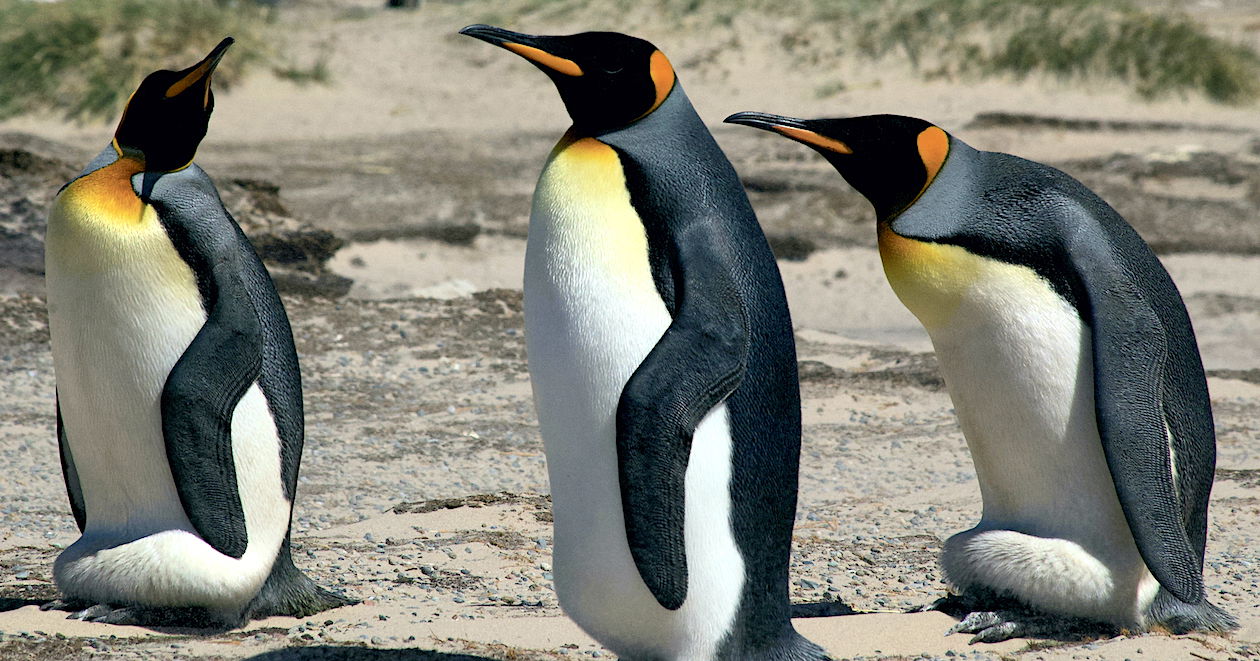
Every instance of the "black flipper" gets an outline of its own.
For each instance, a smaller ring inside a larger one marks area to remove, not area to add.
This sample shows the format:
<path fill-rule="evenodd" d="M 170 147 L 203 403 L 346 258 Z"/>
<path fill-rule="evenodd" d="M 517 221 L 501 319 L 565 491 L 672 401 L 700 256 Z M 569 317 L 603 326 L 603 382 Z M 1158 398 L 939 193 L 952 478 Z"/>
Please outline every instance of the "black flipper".
<path fill-rule="evenodd" d="M 56 401 L 56 421 L 60 460 L 69 500 L 73 516 L 80 532 L 84 531 L 86 524 L 86 514 L 84 501 L 78 475 L 66 436 L 58 399 Z"/>
<path fill-rule="evenodd" d="M 223 400 L 213 405 L 228 412 L 255 380 L 265 396 L 280 442 L 280 474 L 286 500 L 292 502 L 295 494 L 303 445 L 303 413 L 301 381 L 298 360 L 287 315 L 267 271 L 238 225 L 227 213 L 210 178 L 195 164 L 179 172 L 164 174 L 153 186 L 151 202 L 179 254 L 198 276 L 198 287 L 209 314 L 206 327 L 215 326 L 214 337 L 199 335 L 182 360 L 192 361 L 176 368 L 189 371 L 189 378 L 213 379 Z M 243 609 L 242 618 L 272 614 L 302 616 L 352 601 L 317 587 L 293 565 L 287 532 L 268 577 L 259 594 Z M 181 499 L 199 533 L 219 551 L 229 548 L 223 539 L 215 540 L 213 529 L 234 540 L 236 550 L 244 551 L 247 540 L 234 474 L 217 475 L 221 466 L 234 473 L 232 462 L 203 460 L 215 470 L 202 479 L 212 479 L 225 506 L 213 505 L 181 490 Z M 208 428 L 217 435 L 213 444 L 229 459 L 231 448 L 225 421 L 223 429 Z M 192 402 L 204 409 L 197 415 L 203 423 L 227 419 L 211 412 L 211 402 Z M 197 385 L 191 380 L 181 387 L 184 397 L 196 398 Z M 183 421 L 189 432 L 186 441 L 195 440 L 191 419 Z M 217 369 L 221 372 L 192 376 L 207 369 Z M 167 435 L 169 449 L 177 437 Z M 206 492 L 207 485 L 189 485 Z M 221 361 L 209 360 L 218 351 Z M 197 471 L 189 467 L 187 474 L 194 477 Z M 180 413 L 179 407 L 172 405 L 171 412 Z M 225 508 L 235 506 L 234 514 Z"/>
<path fill-rule="evenodd" d="M 1142 558 L 1159 583 L 1180 601 L 1195 605 L 1204 599 L 1201 555 L 1187 533 L 1180 496 L 1174 483 L 1169 427 L 1165 412 L 1165 392 L 1168 385 L 1169 335 L 1152 301 L 1148 301 L 1134 267 L 1115 244 L 1090 231 L 1075 234 L 1067 245 L 1087 302 L 1080 308 L 1087 313 L 1092 332 L 1096 416 L 1102 444 L 1119 499 Z"/>
<path fill-rule="evenodd" d="M 675 264 L 674 289 L 677 312 L 669 328 L 629 379 L 621 394 L 616 418 L 622 504 L 629 547 L 639 573 L 659 604 L 670 610 L 680 608 L 687 594 L 687 575 L 684 533 L 684 484 L 693 434 L 701 419 L 738 386 L 744 374 L 749 346 L 749 326 L 744 303 L 721 252 L 721 239 L 710 230 L 707 220 L 699 220 L 674 231 L 671 263 Z"/>
<path fill-rule="evenodd" d="M 232 451 L 231 418 L 236 405 L 261 372 L 263 339 L 261 325 L 240 275 L 239 252 L 229 249 L 216 256 L 212 264 L 207 298 L 208 319 L 169 375 L 161 399 L 163 429 L 168 459 L 182 504 L 196 532 L 217 551 L 234 558 L 241 558 L 248 544 L 244 513 L 237 487 Z"/>

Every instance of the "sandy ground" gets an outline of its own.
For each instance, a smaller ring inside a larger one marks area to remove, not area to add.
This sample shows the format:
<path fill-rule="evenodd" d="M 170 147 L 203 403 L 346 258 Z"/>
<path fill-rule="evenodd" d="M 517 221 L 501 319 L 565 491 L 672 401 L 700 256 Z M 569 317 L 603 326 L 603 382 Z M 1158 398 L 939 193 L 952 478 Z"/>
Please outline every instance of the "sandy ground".
<path fill-rule="evenodd" d="M 327 266 L 355 282 L 345 298 L 286 295 L 306 381 L 307 439 L 293 533 L 299 567 L 364 602 L 304 620 L 273 617 L 232 632 L 154 630 L 76 622 L 35 607 L 53 596 L 51 562 L 76 536 L 58 470 L 52 417 L 53 379 L 39 274 L 0 264 L 0 455 L 8 475 L 0 483 L 0 658 L 239 659 L 551 659 L 610 655 L 562 616 L 551 587 L 549 504 L 543 452 L 530 397 L 522 331 L 520 282 L 530 192 L 546 151 L 565 127 L 562 105 L 544 78 L 518 59 L 452 32 L 484 17 L 441 4 L 402 15 L 332 2 L 288 16 L 298 54 L 332 44 L 333 86 L 298 87 L 260 74 L 222 95 L 198 161 L 219 181 L 240 177 L 275 181 L 294 216 L 349 241 Z M 797 628 L 840 658 L 1231 659 L 1260 656 L 1260 231 L 1254 222 L 1260 197 L 1260 113 L 1183 99 L 1141 104 L 1120 90 L 1035 82 L 919 81 L 899 65 L 861 61 L 804 68 L 777 55 L 775 22 L 739 20 L 704 39 L 646 25 L 642 33 L 667 50 L 703 116 L 713 124 L 732 111 L 754 109 L 810 116 L 890 111 L 929 117 L 977 147 L 1002 150 L 1059 165 L 1104 194 L 1156 246 L 1187 300 L 1208 370 L 1220 446 L 1206 569 L 1209 594 L 1243 623 L 1232 637 L 1151 634 L 1090 641 L 1028 641 L 969 646 L 966 636 L 943 637 L 949 616 L 905 613 L 944 594 L 935 558 L 944 539 L 979 519 L 979 496 L 970 460 L 924 333 L 889 291 L 877 259 L 870 210 L 827 165 L 804 149 L 748 129 L 715 125 L 715 134 L 741 173 L 777 251 L 791 303 L 801 363 L 805 430 L 792 582 Z M 0 126 L 56 140 L 85 163 L 111 133 L 110 126 L 67 126 L 50 118 L 18 118 Z M 1119 126 L 985 119 L 992 111 L 1132 122 Z M 1205 21 L 1260 20 L 1260 13 L 1228 4 Z M 518 29 L 575 31 L 560 18 Z M 847 90 L 821 99 L 816 91 L 837 76 Z"/>

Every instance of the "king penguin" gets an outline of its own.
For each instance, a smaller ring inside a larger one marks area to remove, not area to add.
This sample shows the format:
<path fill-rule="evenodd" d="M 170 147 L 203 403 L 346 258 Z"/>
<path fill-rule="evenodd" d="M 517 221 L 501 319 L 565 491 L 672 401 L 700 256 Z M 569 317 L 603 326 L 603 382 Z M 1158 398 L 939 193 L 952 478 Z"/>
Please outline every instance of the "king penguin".
<path fill-rule="evenodd" d="M 253 617 L 276 615 L 305 616 L 349 601 L 320 588 L 295 567 L 290 557 L 289 528 L 303 439 L 303 414 L 299 368 L 287 316 L 264 266 L 222 204 L 213 183 L 192 160 L 214 110 L 210 76 L 233 41 L 227 37 L 201 62 L 183 71 L 156 71 L 145 78 L 128 103 L 111 144 L 57 194 L 50 212 L 46 240 L 47 303 L 57 390 L 57 432 L 64 477 L 74 518 L 82 535 L 55 560 L 54 578 L 62 597 L 44 607 L 71 610 L 71 617 L 113 623 L 236 626 Z"/>
<path fill-rule="evenodd" d="M 737 113 L 726 120 L 772 131 L 816 149 L 874 206 L 883 268 L 896 294 L 928 331 L 976 469 L 984 508 L 978 526 L 947 539 L 940 562 L 954 596 L 937 603 L 939 609 L 966 615 L 950 632 L 975 633 L 974 642 L 995 642 L 1013 637 L 1054 634 L 1086 622 L 1115 630 L 1225 631 L 1236 626 L 1233 618 L 1207 601 L 1203 581 L 1208 502 L 1215 466 L 1215 437 L 1206 381 L 1190 320 L 1176 286 L 1151 250 L 1116 211 L 1076 180 L 1054 168 L 1002 153 L 979 151 L 925 120 L 889 115 L 807 121 L 761 113 Z"/>
<path fill-rule="evenodd" d="M 535 191 L 528 235 L 524 283 L 527 353 L 536 408 L 545 445 L 554 511 L 554 585 L 564 611 L 594 638 L 625 659 L 823 659 L 822 650 L 798 635 L 790 621 L 787 581 L 796 496 L 800 437 L 800 407 L 793 332 L 778 268 L 735 172 L 685 95 L 666 56 L 645 40 L 617 33 L 595 32 L 564 36 L 533 36 L 476 24 L 461 32 L 509 50 L 532 62 L 553 80 L 574 123 L 548 157 Z"/>

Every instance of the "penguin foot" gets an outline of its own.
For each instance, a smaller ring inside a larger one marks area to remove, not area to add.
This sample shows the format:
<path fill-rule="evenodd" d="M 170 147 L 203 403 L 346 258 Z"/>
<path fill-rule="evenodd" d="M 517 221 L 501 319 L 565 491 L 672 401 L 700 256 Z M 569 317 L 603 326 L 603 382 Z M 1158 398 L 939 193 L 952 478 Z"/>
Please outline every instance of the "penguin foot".
<path fill-rule="evenodd" d="M 1114 635 L 1115 631 L 1103 624 L 1079 618 L 1043 614 L 1020 609 L 1012 610 L 978 611 L 970 612 L 959 622 L 948 629 L 945 634 L 966 633 L 975 634 L 968 643 L 996 643 L 1015 638 L 1046 638 L 1060 640 L 1083 640 Z"/>
<path fill-rule="evenodd" d="M 1120 631 L 1112 625 L 1079 617 L 1051 614 L 1036 610 L 1013 598 L 982 589 L 974 589 L 962 594 L 948 594 L 929 605 L 915 608 L 909 612 L 939 611 L 960 620 L 946 631 L 944 635 L 959 633 L 975 634 L 968 644 L 1000 642 L 1014 638 L 1039 638 L 1063 641 L 1082 641 L 1116 636 Z"/>
<path fill-rule="evenodd" d="M 948 629 L 944 635 L 949 635 L 957 633 L 970 633 L 975 634 L 969 643 L 973 644 L 981 642 L 993 643 L 1007 640 L 1017 637 L 1034 635 L 1028 632 L 1028 622 L 1020 618 L 1020 614 L 1010 611 L 977 611 L 969 614 L 962 620 Z"/>
<path fill-rule="evenodd" d="M 94 604 L 82 601 L 57 599 L 40 605 L 40 610 L 45 611 L 56 610 L 69 611 L 67 619 L 108 624 L 173 628 L 205 628 L 226 629 L 234 623 L 220 621 L 203 608 L 171 608 L 136 606 L 115 606 L 103 603 Z"/>
<path fill-rule="evenodd" d="M 123 625 L 136 625 L 142 623 L 137 609 L 131 607 L 115 608 L 105 604 L 97 604 L 78 612 L 70 614 L 69 618 L 99 623 Z"/>
<path fill-rule="evenodd" d="M 111 606 L 102 603 L 92 605 L 80 610 L 71 612 L 66 619 L 71 619 L 95 622 L 111 614 L 114 610 Z"/>

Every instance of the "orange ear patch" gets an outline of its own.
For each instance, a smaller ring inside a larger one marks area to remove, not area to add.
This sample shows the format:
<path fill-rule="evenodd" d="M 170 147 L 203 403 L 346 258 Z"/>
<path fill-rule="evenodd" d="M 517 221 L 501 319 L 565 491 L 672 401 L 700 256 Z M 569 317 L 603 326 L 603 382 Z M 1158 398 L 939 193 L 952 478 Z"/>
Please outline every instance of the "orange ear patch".
<path fill-rule="evenodd" d="M 935 126 L 931 126 L 920 133 L 917 138 L 917 146 L 922 160 L 926 169 L 927 174 L 924 189 L 932 182 L 942 166 L 948 154 L 949 148 L 949 136 L 941 129 Z"/>
<path fill-rule="evenodd" d="M 574 61 L 553 55 L 543 50 L 521 44 L 509 42 L 503 42 L 502 47 L 540 65 L 565 75 L 574 76 L 582 76 L 583 72 L 578 64 Z"/>
<path fill-rule="evenodd" d="M 676 75 L 668 59 L 661 51 L 657 50 L 650 56 L 650 75 L 655 87 L 656 95 L 654 103 L 648 112 L 652 112 L 662 104 L 674 87 L 676 80 Z"/>
<path fill-rule="evenodd" d="M 774 130 L 789 138 L 805 144 L 841 154 L 852 154 L 853 150 L 844 142 L 820 134 L 810 130 L 787 126 L 775 126 Z"/>

